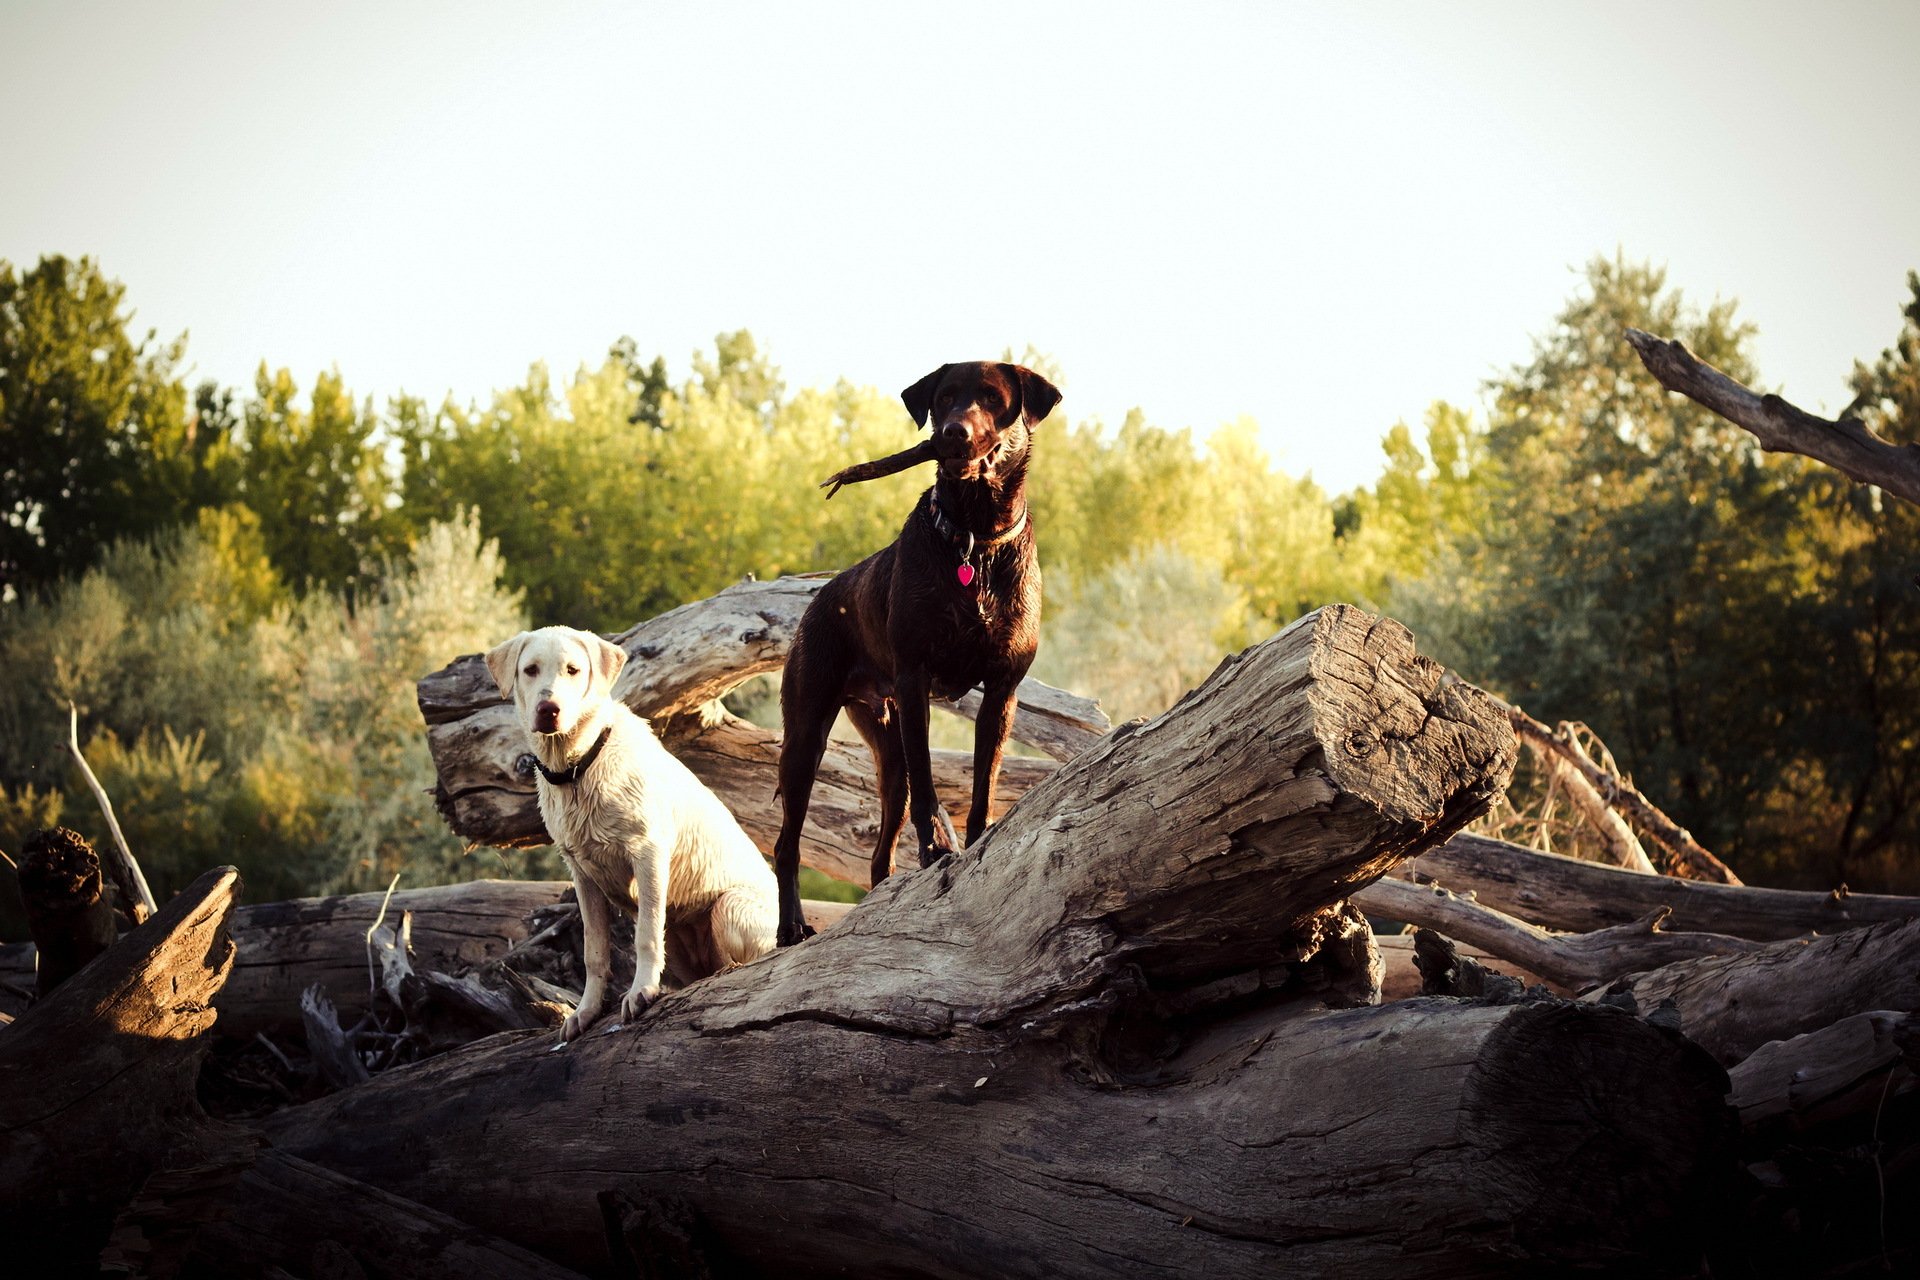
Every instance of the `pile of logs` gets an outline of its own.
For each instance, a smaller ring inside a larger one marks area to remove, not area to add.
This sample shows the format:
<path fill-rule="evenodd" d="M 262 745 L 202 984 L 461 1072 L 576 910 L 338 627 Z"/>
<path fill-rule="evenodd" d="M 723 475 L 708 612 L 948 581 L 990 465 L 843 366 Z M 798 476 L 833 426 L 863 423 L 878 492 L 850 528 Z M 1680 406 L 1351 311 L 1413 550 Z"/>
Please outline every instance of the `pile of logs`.
<path fill-rule="evenodd" d="M 1398 624 L 1334 605 L 1231 659 L 1164 716 L 1109 730 L 1093 705 L 1040 685 L 1023 688 L 1016 737 L 1041 752 L 1003 774 L 1004 815 L 981 842 L 935 868 L 905 867 L 852 910 L 813 905 L 813 940 L 668 994 L 641 1018 L 560 1048 L 551 1026 L 579 986 L 578 927 L 564 883 L 486 883 L 239 908 L 232 871 L 214 870 L 35 1001 L 31 953 L 0 951 L 0 982 L 19 1017 L 0 1031 L 0 1226 L 65 1269 L 130 1274 L 1135 1276 L 1142 1275 L 1818 1274 L 1848 1261 L 1912 1267 L 1914 1222 L 1897 1208 L 1919 1188 L 1920 900 L 1760 889 L 1537 853 L 1462 832 L 1505 787 L 1520 747 L 1511 710 L 1423 657 Z M 618 690 L 769 847 L 777 740 L 717 701 L 750 674 L 776 668 L 817 578 L 743 584 L 619 636 L 632 657 Z M 461 835 L 502 845 L 543 841 L 524 746 L 476 657 L 420 682 L 443 813 Z M 828 875 L 863 879 L 876 808 L 864 749 L 834 746 L 823 765 L 802 857 Z M 281 1090 L 250 1109 L 215 1105 L 219 1072 Z M 956 752 L 935 762 L 945 804 L 962 806 L 968 762 Z M 1368 919 L 1421 926 L 1420 934 L 1376 936 Z"/>

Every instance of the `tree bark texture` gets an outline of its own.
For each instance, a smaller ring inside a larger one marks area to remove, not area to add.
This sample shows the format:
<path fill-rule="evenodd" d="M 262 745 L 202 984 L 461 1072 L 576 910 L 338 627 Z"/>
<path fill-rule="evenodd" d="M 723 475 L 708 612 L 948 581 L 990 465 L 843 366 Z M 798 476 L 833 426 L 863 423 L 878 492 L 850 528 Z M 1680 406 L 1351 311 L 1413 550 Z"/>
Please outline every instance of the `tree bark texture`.
<path fill-rule="evenodd" d="M 1682 394 L 1755 436 L 1766 451 L 1799 454 L 1832 467 L 1860 483 L 1874 485 L 1910 503 L 1920 504 L 1920 445 L 1897 445 L 1881 438 L 1856 419 L 1829 420 L 1807 413 L 1776 395 L 1760 395 L 1693 355 L 1684 344 L 1628 327 L 1626 337 L 1650 373 L 1668 390 Z"/>
<path fill-rule="evenodd" d="M 1727 1066 L 1740 1062 L 1766 1043 L 1815 1031 L 1848 1016 L 1879 1010 L 1920 1009 L 1920 921 L 1882 924 L 1837 935 L 1776 943 L 1750 955 L 1702 958 L 1626 977 L 1588 994 L 1588 1000 L 1628 995 L 1643 1013 L 1671 998 L 1677 1006 L 1683 1032 Z"/>
<path fill-rule="evenodd" d="M 826 578 L 816 575 L 743 583 L 640 624 L 615 639 L 631 656 L 615 688 L 615 696 L 651 721 L 672 750 L 725 724 L 726 743 L 715 748 L 730 756 L 777 754 L 776 734 L 705 708 L 752 675 L 780 669 L 802 613 Z M 418 682 L 418 698 L 439 777 L 435 797 L 455 834 L 486 844 L 509 846 L 547 843 L 535 800 L 533 763 L 524 736 L 477 654 L 469 655 Z M 1103 737 L 1109 726 L 1096 703 L 1029 679 L 1019 689 L 1013 737 L 1061 759 L 1069 758 Z M 842 752 L 839 772 L 821 775 L 824 788 L 872 793 L 871 767 L 861 753 Z M 953 752 L 936 765 L 944 792 L 970 794 L 970 754 Z M 1001 775 L 1010 798 L 1032 779 Z M 979 700 L 962 699 L 953 709 L 970 717 Z M 870 845 L 860 853 L 861 874 L 847 877 L 863 884 Z M 698 775 L 702 766 L 691 755 L 687 761 Z M 696 724 L 677 726 L 679 718 L 692 718 Z"/>
<path fill-rule="evenodd" d="M 575 1267 L 603 1257 L 602 1202 L 683 1204 L 729 1264 L 754 1272 L 919 1275 L 1451 1275 L 1642 1257 L 1694 1229 L 1684 1208 L 1717 1177 L 1727 1126 L 1724 1075 L 1692 1047 L 1615 1009 L 1553 1000 L 1498 1007 L 1437 999 L 1323 1012 L 1311 992 L 1364 1000 L 1351 975 L 1374 962 L 1348 894 L 1481 811 L 1510 774 L 1516 742 L 1492 701 L 1416 655 L 1403 627 L 1336 606 L 1229 661 L 1163 718 L 1121 729 L 1046 780 L 981 841 L 939 866 L 893 876 L 832 931 L 664 998 L 631 1027 L 595 1033 L 556 1053 L 552 1035 L 501 1036 L 275 1117 L 276 1147 L 477 1222 Z"/>
<path fill-rule="evenodd" d="M 210 1122 L 195 1100 L 195 1082 L 205 1044 L 202 1034 L 216 1019 L 210 1002 L 233 962 L 227 926 L 240 880 L 231 867 L 208 872 L 0 1034 L 0 1230 L 13 1250 L 30 1241 L 49 1267 L 85 1266 L 99 1251 L 114 1211 L 154 1169 L 168 1162 L 192 1163 L 226 1156 L 243 1143 L 238 1132 Z"/>

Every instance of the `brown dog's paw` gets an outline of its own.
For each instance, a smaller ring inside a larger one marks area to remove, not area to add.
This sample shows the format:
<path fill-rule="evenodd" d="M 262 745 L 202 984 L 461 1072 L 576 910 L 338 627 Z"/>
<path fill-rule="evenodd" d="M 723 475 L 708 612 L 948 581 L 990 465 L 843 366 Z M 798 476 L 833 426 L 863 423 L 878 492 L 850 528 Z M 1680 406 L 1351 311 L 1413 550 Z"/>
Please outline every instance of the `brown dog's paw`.
<path fill-rule="evenodd" d="M 784 924 L 778 929 L 776 942 L 779 947 L 789 947 L 816 935 L 816 930 L 802 921 L 795 929 Z"/>

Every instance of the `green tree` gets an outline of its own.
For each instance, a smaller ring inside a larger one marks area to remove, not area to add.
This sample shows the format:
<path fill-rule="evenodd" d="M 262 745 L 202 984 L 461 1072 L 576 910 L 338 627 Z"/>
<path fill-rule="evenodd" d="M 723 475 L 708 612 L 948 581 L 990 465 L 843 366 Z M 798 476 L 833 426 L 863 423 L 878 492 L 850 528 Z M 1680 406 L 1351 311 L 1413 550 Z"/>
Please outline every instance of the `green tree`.
<path fill-rule="evenodd" d="M 239 496 L 258 514 L 270 557 L 289 582 L 331 590 L 353 587 L 376 572 L 380 560 L 404 548 L 408 527 L 388 503 L 395 486 L 385 456 L 380 420 L 369 405 L 356 405 L 337 371 L 318 376 L 307 408 L 297 405 L 298 388 L 285 368 L 270 375 L 264 363 L 258 368 L 254 398 L 245 404 L 240 423 Z"/>
<path fill-rule="evenodd" d="M 151 331 L 139 341 L 129 335 L 123 285 L 106 278 L 92 259 L 49 256 L 25 274 L 0 259 L 0 590 L 32 591 L 87 567 L 116 538 L 149 536 L 201 506 L 216 505 L 232 497 L 232 440 L 188 411 L 186 391 L 173 372 L 184 351 L 185 338 L 162 344 Z"/>

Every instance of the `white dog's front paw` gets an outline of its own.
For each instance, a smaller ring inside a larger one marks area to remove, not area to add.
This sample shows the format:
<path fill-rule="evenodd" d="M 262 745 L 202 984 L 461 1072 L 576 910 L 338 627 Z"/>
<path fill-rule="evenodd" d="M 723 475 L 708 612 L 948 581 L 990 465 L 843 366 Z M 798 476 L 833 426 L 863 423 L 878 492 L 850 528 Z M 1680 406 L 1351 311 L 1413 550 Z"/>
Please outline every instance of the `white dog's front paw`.
<path fill-rule="evenodd" d="M 659 994 L 659 987 L 655 987 L 643 990 L 631 990 L 624 996 L 621 1005 L 620 1020 L 623 1024 L 632 1022 L 650 1006 Z"/>
<path fill-rule="evenodd" d="M 601 1010 L 598 1006 L 591 1007 L 583 1006 L 566 1018 L 561 1028 L 560 1041 L 566 1043 L 575 1040 L 591 1027 L 599 1018 Z"/>

